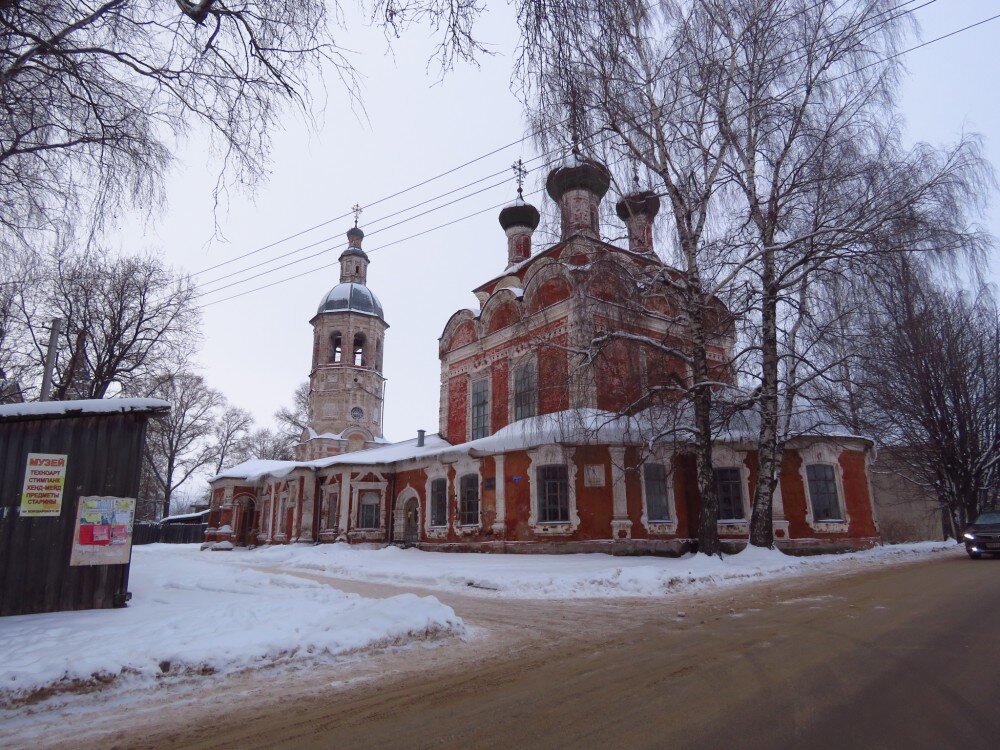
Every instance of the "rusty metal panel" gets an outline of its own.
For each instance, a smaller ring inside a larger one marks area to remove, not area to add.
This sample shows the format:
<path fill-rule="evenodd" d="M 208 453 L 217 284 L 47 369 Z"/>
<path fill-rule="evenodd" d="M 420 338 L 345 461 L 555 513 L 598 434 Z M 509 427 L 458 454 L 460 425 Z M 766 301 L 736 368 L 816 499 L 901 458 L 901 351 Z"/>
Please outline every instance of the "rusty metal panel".
<path fill-rule="evenodd" d="M 57 418 L 28 418 L 0 421 L 0 615 L 6 615 L 123 606 L 128 582 L 128 564 L 71 568 L 69 564 L 78 498 L 83 495 L 137 496 L 144 434 L 150 412 L 121 413 L 64 415 Z M 18 512 L 26 462 L 28 453 L 53 453 L 69 455 L 61 512 L 58 517 L 21 517 Z"/>

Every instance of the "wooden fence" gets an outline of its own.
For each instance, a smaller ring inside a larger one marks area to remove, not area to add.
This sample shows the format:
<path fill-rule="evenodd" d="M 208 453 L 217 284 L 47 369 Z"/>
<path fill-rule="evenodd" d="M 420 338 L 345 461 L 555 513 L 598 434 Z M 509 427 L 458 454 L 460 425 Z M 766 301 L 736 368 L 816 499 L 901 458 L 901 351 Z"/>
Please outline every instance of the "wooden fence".
<path fill-rule="evenodd" d="M 203 543 L 207 524 L 164 524 L 154 523 L 137 523 L 133 528 L 133 545 L 140 545 L 156 543 L 173 543 L 180 544 Z"/>

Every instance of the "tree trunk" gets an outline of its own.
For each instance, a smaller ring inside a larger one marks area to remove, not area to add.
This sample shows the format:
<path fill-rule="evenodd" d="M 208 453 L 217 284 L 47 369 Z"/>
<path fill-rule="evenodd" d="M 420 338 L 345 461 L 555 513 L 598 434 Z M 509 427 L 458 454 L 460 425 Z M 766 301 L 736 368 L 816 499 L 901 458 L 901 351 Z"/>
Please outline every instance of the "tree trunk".
<path fill-rule="evenodd" d="M 773 548 L 773 495 L 775 487 L 779 445 L 778 426 L 778 359 L 777 336 L 777 291 L 775 287 L 773 251 L 766 251 L 763 258 L 762 281 L 762 322 L 761 337 L 762 359 L 761 388 L 758 413 L 760 419 L 757 470 L 749 534 L 749 544 L 759 547 Z"/>
<path fill-rule="evenodd" d="M 692 388 L 695 436 L 695 449 L 698 487 L 701 502 L 698 526 L 698 551 L 710 555 L 721 554 L 717 526 L 718 518 L 718 505 L 713 472 L 712 449 L 713 444 L 711 419 L 712 387 L 710 383 L 706 345 L 705 316 L 706 308 L 700 293 L 700 282 L 696 274 L 688 281 L 697 287 L 697 300 L 690 308 L 689 322 L 692 345 Z"/>

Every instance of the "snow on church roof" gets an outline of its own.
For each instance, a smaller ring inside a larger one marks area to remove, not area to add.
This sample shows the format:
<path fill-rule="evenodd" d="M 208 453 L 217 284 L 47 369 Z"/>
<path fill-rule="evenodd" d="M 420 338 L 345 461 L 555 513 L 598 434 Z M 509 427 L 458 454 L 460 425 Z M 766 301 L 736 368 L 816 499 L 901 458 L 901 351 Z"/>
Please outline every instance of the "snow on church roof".
<path fill-rule="evenodd" d="M 216 478 L 245 478 L 253 482 L 265 476 L 284 477 L 297 468 L 316 470 L 336 466 L 382 466 L 409 460 L 432 458 L 457 458 L 462 455 L 483 456 L 518 450 L 528 450 L 551 444 L 579 445 L 596 444 L 646 445 L 673 431 L 682 436 L 691 424 L 684 409 L 674 411 L 671 424 L 664 424 L 665 413 L 647 411 L 630 417 L 591 408 L 579 408 L 519 420 L 486 437 L 453 445 L 436 434 L 426 435 L 424 446 L 416 446 L 417 438 L 370 449 L 346 453 L 306 462 L 284 461 L 248 461 L 221 473 Z M 791 429 L 794 435 L 872 441 L 864 436 L 854 435 L 810 412 L 795 415 Z M 753 412 L 732 416 L 726 426 L 716 425 L 715 441 L 722 443 L 736 443 L 756 439 L 758 428 Z"/>
<path fill-rule="evenodd" d="M 365 285 L 357 282 L 344 282 L 335 286 L 325 295 L 318 308 L 317 313 L 331 312 L 350 311 L 374 316 L 384 320 L 384 315 L 381 303 L 371 290 Z"/>

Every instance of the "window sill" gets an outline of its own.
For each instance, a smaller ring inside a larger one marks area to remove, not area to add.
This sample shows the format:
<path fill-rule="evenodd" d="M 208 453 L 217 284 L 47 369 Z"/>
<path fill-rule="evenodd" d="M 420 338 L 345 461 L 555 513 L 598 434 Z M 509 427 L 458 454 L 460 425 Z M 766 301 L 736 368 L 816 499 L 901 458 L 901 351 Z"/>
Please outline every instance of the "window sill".
<path fill-rule="evenodd" d="M 541 523 L 533 525 L 529 528 L 537 535 L 562 536 L 568 536 L 573 534 L 575 530 L 569 522 L 561 522 L 559 523 Z"/>
<path fill-rule="evenodd" d="M 746 533 L 749 528 L 749 520 L 727 519 L 717 521 L 717 533 L 724 534 L 741 534 Z"/>
<path fill-rule="evenodd" d="M 823 533 L 847 533 L 849 530 L 849 521 L 814 521 L 809 524 L 811 529 L 816 532 Z"/>
<path fill-rule="evenodd" d="M 481 523 L 479 524 L 459 525 L 455 527 L 456 533 L 460 535 L 471 535 L 479 532 L 483 529 Z"/>
<path fill-rule="evenodd" d="M 677 529 L 677 521 L 647 521 L 644 525 L 649 533 L 654 534 L 675 534 Z"/>

